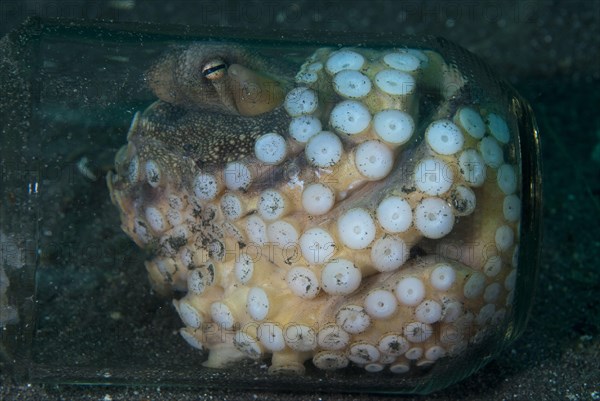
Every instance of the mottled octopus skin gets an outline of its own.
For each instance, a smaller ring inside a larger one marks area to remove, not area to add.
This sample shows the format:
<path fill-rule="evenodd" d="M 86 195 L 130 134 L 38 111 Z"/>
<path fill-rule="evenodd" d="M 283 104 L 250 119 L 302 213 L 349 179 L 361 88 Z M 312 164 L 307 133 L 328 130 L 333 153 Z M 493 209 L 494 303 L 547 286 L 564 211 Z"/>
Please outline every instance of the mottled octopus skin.
<path fill-rule="evenodd" d="M 502 325 L 511 311 L 518 252 L 520 206 L 518 165 L 508 157 L 514 153 L 515 124 L 492 104 L 460 104 L 461 92 L 470 84 L 457 67 L 450 65 L 435 51 L 407 49 L 318 49 L 301 67 L 260 56 L 235 45 L 208 43 L 173 49 L 148 72 L 146 80 L 159 100 L 133 119 L 126 145 L 116 155 L 115 170 L 106 177 L 113 202 L 119 207 L 123 230 L 153 257 L 145 264 L 155 290 L 174 299 L 174 305 L 185 324 L 180 333 L 189 344 L 209 353 L 205 366 L 224 367 L 240 359 L 271 358 L 269 373 L 303 373 L 308 359 L 319 369 L 342 369 L 352 363 L 374 373 L 386 369 L 397 374 L 433 364 L 441 357 L 456 357 Z M 254 150 L 257 139 L 272 132 L 285 139 L 285 158 L 270 163 Z M 392 130 L 399 124 L 379 125 L 397 109 L 415 123 L 406 137 Z M 291 126 L 312 115 L 329 134 L 303 136 Z M 394 221 L 401 207 L 410 209 L 408 224 Z M 302 194 L 311 184 L 315 198 Z M 331 203 L 318 203 L 333 193 Z M 326 237 L 326 243 L 312 243 Z"/>

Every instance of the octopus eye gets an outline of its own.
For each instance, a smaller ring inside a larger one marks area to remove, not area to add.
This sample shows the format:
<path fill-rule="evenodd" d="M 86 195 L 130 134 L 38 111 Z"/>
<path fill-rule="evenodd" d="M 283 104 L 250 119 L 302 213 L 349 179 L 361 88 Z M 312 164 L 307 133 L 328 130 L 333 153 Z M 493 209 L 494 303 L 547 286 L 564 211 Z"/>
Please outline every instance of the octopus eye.
<path fill-rule="evenodd" d="M 227 66 L 223 60 L 218 59 L 214 59 L 206 63 L 202 68 L 202 75 L 206 78 L 210 80 L 214 80 L 221 79 L 225 74 Z"/>

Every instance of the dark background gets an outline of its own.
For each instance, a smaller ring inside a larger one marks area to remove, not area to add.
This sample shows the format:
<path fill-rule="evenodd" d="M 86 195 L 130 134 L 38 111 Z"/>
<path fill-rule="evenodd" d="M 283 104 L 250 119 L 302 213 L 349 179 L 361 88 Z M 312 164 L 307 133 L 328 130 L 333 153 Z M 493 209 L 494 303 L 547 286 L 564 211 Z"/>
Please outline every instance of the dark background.
<path fill-rule="evenodd" d="M 596 1 L 371 1 L 238 1 L 152 1 L 130 0 L 90 1 L 2 0 L 0 4 L 0 37 L 18 25 L 28 16 L 103 19 L 203 26 L 214 25 L 278 31 L 391 32 L 402 34 L 427 34 L 443 36 L 478 54 L 514 85 L 533 104 L 542 135 L 544 172 L 543 244 L 539 283 L 528 329 L 512 348 L 472 377 L 446 390 L 421 399 L 450 400 L 600 400 L 600 303 L 598 299 L 600 288 L 600 3 Z M 370 398 L 366 395 L 302 394 L 261 392 L 205 391 L 201 389 L 49 386 L 16 386 L 0 375 L 0 400 L 78 399 L 93 400 L 132 400 L 245 399 L 252 400 L 323 399 L 360 400 Z"/>

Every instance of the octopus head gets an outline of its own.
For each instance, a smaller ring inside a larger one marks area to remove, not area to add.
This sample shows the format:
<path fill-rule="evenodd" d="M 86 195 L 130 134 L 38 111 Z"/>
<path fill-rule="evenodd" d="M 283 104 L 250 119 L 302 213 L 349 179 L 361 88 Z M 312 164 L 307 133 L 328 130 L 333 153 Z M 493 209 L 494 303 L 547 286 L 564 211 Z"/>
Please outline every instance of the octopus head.
<path fill-rule="evenodd" d="M 168 103 L 192 109 L 217 111 L 245 116 L 253 116 L 270 111 L 281 104 L 290 80 L 285 78 L 287 72 L 284 66 L 256 56 L 241 47 L 216 44 L 199 44 L 184 48 L 176 48 L 167 53 L 147 74 L 148 83 L 158 98 Z"/>

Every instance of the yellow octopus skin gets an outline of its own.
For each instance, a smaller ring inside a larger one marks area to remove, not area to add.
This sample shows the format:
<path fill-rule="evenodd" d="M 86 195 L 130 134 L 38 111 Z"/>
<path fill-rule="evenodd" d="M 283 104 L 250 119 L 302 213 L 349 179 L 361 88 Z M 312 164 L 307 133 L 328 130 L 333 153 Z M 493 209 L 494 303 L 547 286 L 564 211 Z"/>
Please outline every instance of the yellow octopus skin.
<path fill-rule="evenodd" d="M 116 154 L 115 169 L 106 176 L 112 200 L 119 210 L 123 229 L 138 245 L 154 255 L 145 263 L 154 290 L 171 298 L 183 322 L 182 337 L 192 346 L 208 353 L 204 366 L 222 368 L 242 359 L 270 359 L 269 373 L 303 374 L 307 362 L 327 371 L 358 366 L 372 373 L 387 370 L 400 375 L 460 354 L 505 323 L 511 312 L 518 253 L 520 213 L 519 167 L 514 159 L 516 123 L 493 104 L 457 104 L 456 99 L 471 79 L 433 50 L 422 49 L 320 48 L 300 66 L 256 54 L 234 44 L 200 43 L 172 49 L 147 72 L 146 80 L 158 100 L 133 119 L 125 146 Z"/>

